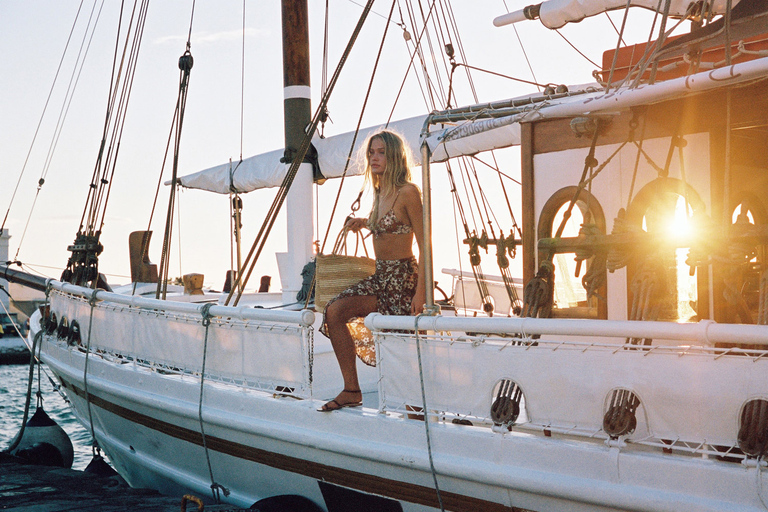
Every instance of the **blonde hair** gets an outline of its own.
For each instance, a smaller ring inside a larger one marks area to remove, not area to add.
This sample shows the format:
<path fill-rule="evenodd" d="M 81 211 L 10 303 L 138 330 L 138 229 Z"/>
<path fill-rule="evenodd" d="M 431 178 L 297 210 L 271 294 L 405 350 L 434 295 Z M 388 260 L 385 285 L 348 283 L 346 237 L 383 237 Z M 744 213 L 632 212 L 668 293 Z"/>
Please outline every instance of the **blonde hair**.
<path fill-rule="evenodd" d="M 411 165 L 410 153 L 401 135 L 389 130 L 381 130 L 371 135 L 364 146 L 365 150 L 365 183 L 370 185 L 375 192 L 374 202 L 368 220 L 368 226 L 374 226 L 378 221 L 379 200 L 381 195 L 387 195 L 403 186 L 411 181 Z M 384 143 L 385 149 L 386 168 L 382 176 L 374 175 L 371 170 L 369 158 L 372 142 L 377 139 Z"/>

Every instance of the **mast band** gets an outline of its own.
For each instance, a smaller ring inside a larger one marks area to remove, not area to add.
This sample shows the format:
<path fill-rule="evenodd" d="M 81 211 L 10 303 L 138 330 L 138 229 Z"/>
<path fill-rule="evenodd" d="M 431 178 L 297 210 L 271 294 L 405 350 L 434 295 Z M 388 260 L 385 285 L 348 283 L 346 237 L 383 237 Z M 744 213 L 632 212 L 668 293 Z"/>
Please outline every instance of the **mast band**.
<path fill-rule="evenodd" d="M 284 87 L 284 99 L 302 98 L 307 99 L 311 99 L 311 86 L 295 85 L 293 86 L 288 86 Z"/>

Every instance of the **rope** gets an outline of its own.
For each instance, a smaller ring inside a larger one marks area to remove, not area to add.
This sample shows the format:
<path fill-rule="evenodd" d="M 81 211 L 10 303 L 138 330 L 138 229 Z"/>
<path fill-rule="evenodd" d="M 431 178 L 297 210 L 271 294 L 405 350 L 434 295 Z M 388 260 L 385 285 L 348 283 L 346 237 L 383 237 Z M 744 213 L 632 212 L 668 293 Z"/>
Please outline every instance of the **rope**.
<path fill-rule="evenodd" d="M 103 6 L 103 1 L 102 3 L 90 34 L 90 39 L 83 55 L 83 49 L 93 17 L 93 12 L 97 4 L 93 5 L 90 16 L 88 20 L 81 44 L 76 60 L 57 122 L 46 157 L 42 172 L 38 180 L 38 184 L 28 216 L 15 253 L 15 259 L 18 259 L 21 249 L 23 245 L 36 204 L 41 190 L 51 166 L 52 160 L 62 132 L 64 122 L 66 119 L 84 65 Z M 37 129 L 30 148 L 30 153 L 33 147 L 37 134 Z M 25 159 L 24 167 L 19 178 L 21 181 L 27 162 Z M 42 122 L 48 102 L 46 100 L 46 106 L 41 117 L 40 122 Z M 80 65 L 79 71 L 76 70 L 78 61 Z M 56 81 L 55 78 L 51 91 L 52 91 Z M 4 230 L 0 227 L 0 234 Z M 75 74 L 77 72 L 77 79 L 75 79 Z M 13 196 L 10 203 L 13 204 Z M 15 188 L 14 195 L 17 193 Z M 74 87 L 72 83 L 74 79 Z M 66 53 L 66 48 L 63 57 Z M 30 154 L 28 153 L 27 160 Z M 83 57 L 81 61 L 81 54 Z"/>
<path fill-rule="evenodd" d="M 2 306 L 3 310 L 7 316 L 7 318 L 11 320 L 13 327 L 17 334 L 20 338 L 25 339 L 20 330 L 19 327 L 13 319 L 13 317 L 8 309 L 0 299 L 0 306 Z M 12 302 L 16 302 L 4 286 L 0 285 L 0 291 L 6 294 Z"/>
<path fill-rule="evenodd" d="M 763 272 L 761 275 L 759 285 L 759 304 L 757 324 L 762 325 L 768 325 L 768 272 Z"/>
<path fill-rule="evenodd" d="M 633 197 L 639 166 L 640 155 L 644 153 L 643 146 L 646 126 L 647 116 L 643 115 L 643 122 L 641 130 L 640 139 L 639 143 L 635 141 L 633 141 L 638 150 L 636 155 L 632 178 L 627 201 L 627 210 L 629 207 Z M 634 128 L 632 124 L 630 125 L 633 133 L 634 132 Z M 636 123 L 634 118 L 632 122 Z"/>
<path fill-rule="evenodd" d="M 166 299 L 167 289 L 167 282 L 169 275 L 170 248 L 172 232 L 173 216 L 173 209 L 176 203 L 178 164 L 182 131 L 190 74 L 193 64 L 193 60 L 190 50 L 191 43 L 188 39 L 185 53 L 180 57 L 179 62 L 180 73 L 179 92 L 172 126 L 175 126 L 174 154 L 171 181 L 172 185 L 169 199 L 160 265 L 160 273 L 157 285 L 156 298 Z"/>
<path fill-rule="evenodd" d="M 469 249 L 470 260 L 471 266 L 484 308 L 487 303 L 490 312 L 490 305 L 489 294 L 482 270 L 480 266 L 480 256 L 476 244 L 470 244 Z M 469 230 L 464 209 L 459 196 L 451 166 L 447 163 L 446 168 L 451 186 L 451 192 L 454 198 L 454 210 L 458 209 L 459 213 L 467 240 L 471 240 L 476 239 Z M 465 298 L 463 280 L 462 278 L 462 293 Z M 462 258 L 459 258 L 460 263 Z M 467 190 L 465 185 L 465 191 Z"/>
<path fill-rule="evenodd" d="M 148 237 L 158 200 L 161 186 L 163 182 L 163 175 L 169 152 L 170 146 L 176 126 L 176 121 L 179 111 L 179 105 L 183 76 L 182 70 L 182 79 L 180 79 L 180 90 L 166 145 L 164 156 L 157 182 L 155 195 L 149 217 L 146 231 L 142 240 L 141 255 L 145 254 L 147 250 L 147 244 L 150 242 Z M 195 1 L 193 0 L 188 34 L 188 38 L 186 44 L 186 51 L 182 58 L 189 54 L 189 66 L 191 67 L 193 60 L 189 50 L 191 47 L 191 37 L 195 6 Z M 241 98 L 241 149 L 240 162 L 242 162 L 242 100 Z M 160 283 L 163 275 L 163 262 L 161 261 L 158 283 Z M 244 61 L 245 27 L 243 30 L 243 61 Z M 171 192 L 171 196 L 175 198 L 175 188 L 172 184 Z M 245 26 L 245 3 L 243 6 L 243 23 Z M 230 173 L 230 189 L 233 190 L 232 183 L 232 173 Z M 244 75 L 241 78 L 241 90 L 244 82 Z M 186 78 L 188 86 L 188 76 L 189 70 L 187 70 L 187 76 Z M 184 104 L 186 101 L 186 91 L 184 97 Z M 175 184 L 175 174 L 172 183 Z M 181 68 L 181 58 L 179 64 Z M 176 157 L 178 148 L 176 148 Z M 177 168 L 174 168 L 174 174 Z M 178 130 L 180 133 L 180 126 Z"/>
<path fill-rule="evenodd" d="M 526 51 L 523 45 L 522 41 L 516 28 L 516 24 L 512 24 L 517 39 L 522 51 L 528 67 L 530 71 L 533 78 L 533 81 L 537 81 L 529 59 Z M 506 0 L 503 1 L 507 13 L 509 13 L 509 9 L 506 3 Z"/>
<path fill-rule="evenodd" d="M 570 218 L 573 208 L 586 184 L 586 179 L 588 171 L 597 166 L 597 162 L 594 157 L 599 131 L 599 120 L 598 124 L 595 128 L 590 148 L 587 157 L 586 156 L 582 174 L 579 183 L 566 211 L 564 212 L 563 217 L 554 237 L 555 238 L 559 238 L 561 237 L 566 224 Z M 553 254 L 551 251 L 547 258 L 549 260 L 552 258 Z"/>
<path fill-rule="evenodd" d="M 209 328 L 212 316 L 209 309 L 215 304 L 211 303 L 206 303 L 201 307 L 202 324 L 205 328 L 205 332 L 203 352 L 198 409 L 198 417 L 202 439 L 203 447 L 205 452 L 208 469 L 211 482 L 211 489 L 213 498 L 217 504 L 220 503 L 220 497 L 219 490 L 221 489 L 226 497 L 229 495 L 229 490 L 215 482 L 209 452 L 207 445 L 202 414 L 202 409 L 204 390 L 205 369 L 207 357 L 208 340 Z"/>
<path fill-rule="evenodd" d="M 85 399 L 88 412 L 89 422 L 92 440 L 92 447 L 93 455 L 96 456 L 99 452 L 98 441 L 97 443 L 92 415 L 92 411 L 88 385 L 88 370 L 91 338 L 93 319 L 93 313 L 95 306 L 98 291 L 94 290 L 89 301 L 90 309 L 88 335 L 86 345 L 85 360 L 83 374 L 83 379 Z"/>
<path fill-rule="evenodd" d="M 242 39 L 241 62 L 241 81 L 240 116 L 240 160 L 242 163 L 243 157 L 243 147 L 244 125 L 244 93 L 245 71 L 245 51 L 246 29 L 246 1 L 243 0 L 242 10 L 243 14 Z"/>
<path fill-rule="evenodd" d="M 674 32 L 683 21 L 687 19 L 693 10 L 699 4 L 693 3 L 690 4 L 685 14 L 681 16 L 677 23 L 670 29 L 665 32 L 661 31 L 656 40 L 652 41 L 654 36 L 653 32 L 662 0 L 659 0 L 657 7 L 653 25 L 651 29 L 647 43 L 646 50 L 640 60 L 625 77 L 620 86 L 630 79 L 637 69 L 637 75 L 629 88 L 634 88 L 639 85 L 645 72 L 653 60 L 653 66 L 651 72 L 651 78 L 649 78 L 649 83 L 654 83 L 655 79 L 655 71 L 658 63 L 656 57 L 664 43 L 665 39 Z M 663 28 L 666 24 L 667 15 L 663 13 L 662 18 Z"/>
<path fill-rule="evenodd" d="M 626 23 L 628 17 L 629 9 L 631 5 L 631 0 L 627 0 L 627 3 L 625 9 L 620 32 L 618 32 L 619 39 L 614 53 L 612 64 L 611 64 L 609 76 L 607 81 L 605 89 L 607 93 L 610 89 L 610 86 L 615 69 L 619 53 L 619 50 L 623 42 L 623 36 Z M 614 28 L 616 28 L 606 11 L 606 15 Z"/>
<path fill-rule="evenodd" d="M 76 246 L 81 245 L 86 248 L 73 250 L 62 279 L 78 284 L 87 286 L 89 282 L 94 290 L 98 285 L 98 256 L 103 248 L 98 240 L 105 222 L 107 207 L 113 181 L 122 133 L 126 119 L 126 110 L 130 97 L 148 9 L 148 0 L 143 0 L 139 6 L 138 2 L 134 5 L 126 32 L 122 53 L 119 52 L 124 12 L 124 3 L 121 7 L 112 66 L 110 87 L 104 124 L 101 141 L 78 231 L 76 237 Z"/>
<path fill-rule="evenodd" d="M 357 139 L 365 110 L 367 106 L 373 83 L 379 63 L 390 24 L 387 22 L 371 75 L 361 111 L 359 116 L 358 121 L 345 165 L 336 198 L 331 212 L 329 221 L 320 251 L 321 254 L 324 249 L 329 235 L 331 224 L 333 218 L 340 198 L 341 192 Z M 393 1 L 392 6 L 390 11 L 388 20 L 391 20 L 395 5 Z"/>
<path fill-rule="evenodd" d="M 617 86 L 617 90 L 626 84 L 638 69 L 643 69 L 638 74 L 634 82 L 630 86 L 629 88 L 633 88 L 638 85 L 648 64 L 646 57 L 651 54 L 654 47 L 652 43 L 656 23 L 658 18 L 662 0 L 658 0 L 657 6 L 654 10 L 654 17 L 648 36 L 646 43 L 645 50 L 643 54 L 635 65 L 628 69 L 626 76 L 623 79 Z"/>
<path fill-rule="evenodd" d="M 438 102 L 445 103 L 445 101 L 439 101 L 443 98 L 436 99 L 436 87 L 442 94 L 442 84 L 438 79 L 436 85 L 430 78 L 427 66 L 427 63 L 430 62 L 434 64 L 436 75 L 439 79 L 439 72 L 437 68 L 437 59 L 433 50 L 430 35 L 427 29 L 428 24 L 432 19 L 432 14 L 435 12 L 436 0 L 433 0 L 426 16 L 425 16 L 421 2 L 418 5 L 420 9 L 422 25 L 422 35 L 426 37 L 426 46 L 429 48 L 430 56 L 429 60 L 424 58 L 423 45 L 419 38 L 419 56 L 421 63 L 421 69 L 424 75 L 425 84 L 431 105 L 434 110 Z M 413 26 L 415 26 L 415 15 L 410 12 Z"/>
<path fill-rule="evenodd" d="M 29 159 L 48 107 L 56 83 L 60 72 L 73 34 L 78 21 L 83 2 L 82 0 L 77 10 L 73 24 L 70 32 L 50 89 L 34 134 L 27 154 L 18 179 L 12 195 L 2 223 L 0 226 L 0 234 L 2 234 L 17 192 L 26 169 Z"/>
<path fill-rule="evenodd" d="M 423 421 L 425 426 L 425 430 L 430 468 L 438 500 L 439 506 L 441 511 L 445 511 L 437 479 L 437 475 L 434 463 L 431 442 L 431 438 L 429 425 L 430 421 L 429 418 L 426 398 L 425 385 L 421 351 L 421 345 L 418 325 L 420 317 L 429 316 L 431 315 L 420 314 L 415 317 L 415 334 L 421 391 L 423 412 Z"/>
<path fill-rule="evenodd" d="M 243 281 L 241 278 L 242 272 L 238 272 L 237 278 L 224 304 L 228 306 L 234 294 L 235 288 L 243 289 L 253 271 L 270 232 L 298 170 L 306 155 L 311 143 L 311 138 L 317 129 L 320 119 L 346 61 L 367 17 L 374 0 L 369 0 L 358 22 L 332 78 L 328 88 L 319 105 L 290 166 L 258 234 L 247 256 L 243 267 L 249 266 Z M 238 303 L 243 292 L 239 292 L 234 302 L 234 306 Z"/>
<path fill-rule="evenodd" d="M 324 23 L 323 32 L 323 47 L 321 85 L 320 95 L 324 96 L 327 89 L 328 79 L 328 64 L 329 42 L 328 38 L 329 32 L 329 21 L 330 13 L 329 0 L 326 0 L 325 5 Z M 329 118 L 329 113 L 327 109 L 323 113 L 321 119 L 321 132 L 320 137 L 324 139 L 324 131 L 325 123 Z"/>
<path fill-rule="evenodd" d="M 98 230 L 100 234 L 105 222 L 106 211 L 113 181 L 122 133 L 126 117 L 126 112 L 131 93 L 139 51 L 141 46 L 148 8 L 148 0 L 144 0 L 139 10 L 134 37 L 131 46 L 124 84 L 119 103 L 108 156 L 112 157 L 109 178 L 105 179 L 109 167 L 105 167 L 103 176 L 100 183 L 105 186 L 100 187 L 100 195 L 95 205 L 100 205 L 101 218 Z M 128 42 L 126 38 L 126 49 Z"/>
<path fill-rule="evenodd" d="M 29 366 L 29 371 L 28 384 L 24 410 L 22 420 L 20 431 L 14 439 L 9 447 L 4 450 L 5 453 L 10 453 L 18 447 L 22 439 L 28 418 L 31 399 L 31 392 L 34 375 L 35 359 L 36 361 L 35 351 L 42 337 L 44 330 L 42 329 L 34 335 Z"/>
<path fill-rule="evenodd" d="M 620 36 L 619 43 L 620 45 L 627 46 L 627 43 L 622 39 L 623 27 L 621 32 L 616 28 L 615 24 L 611 18 L 607 11 L 604 11 L 605 17 L 606 17 L 616 33 Z M 626 11 L 625 13 L 625 18 L 626 16 Z"/>
<path fill-rule="evenodd" d="M 414 43 L 414 48 L 409 60 L 409 64 L 406 68 L 405 73 L 388 118 L 388 123 L 394 114 L 394 110 L 402 93 L 408 74 L 412 66 L 414 66 L 414 60 L 417 54 L 418 54 L 422 63 L 422 68 L 426 75 L 426 69 L 423 64 L 424 60 L 421 51 L 421 40 L 426 31 L 426 25 L 424 25 L 419 32 L 417 39 Z M 426 105 L 432 110 L 436 107 L 434 101 L 431 101 L 424 89 L 421 80 L 417 72 L 415 75 L 424 99 Z M 411 26 L 415 29 L 416 24 L 409 7 L 408 11 L 411 21 Z M 434 1 L 428 15 L 427 20 L 430 17 L 434 7 Z M 412 40 L 407 37 L 406 41 Z M 401 16 L 402 19 L 402 11 Z"/>
<path fill-rule="evenodd" d="M 485 69 L 473 66 L 463 63 L 456 63 L 455 66 L 458 67 L 463 67 L 469 70 L 474 70 L 510 80 L 521 83 L 538 87 L 538 88 L 545 87 L 545 85 L 537 82 L 514 77 L 500 73 Z"/>
<path fill-rule="evenodd" d="M 664 9 L 661 24 L 659 30 L 659 36 L 657 39 L 655 47 L 660 49 L 664 44 L 666 40 L 666 35 L 665 30 L 671 6 L 671 0 L 665 0 Z M 658 61 L 654 60 L 650 75 L 649 82 L 652 85 L 655 81 L 655 76 L 657 71 L 658 65 Z"/>
<path fill-rule="evenodd" d="M 590 59 L 566 38 L 560 31 L 561 30 L 556 29 L 555 32 L 559 35 L 578 53 L 591 64 L 599 69 L 601 66 L 597 64 L 593 61 Z"/>

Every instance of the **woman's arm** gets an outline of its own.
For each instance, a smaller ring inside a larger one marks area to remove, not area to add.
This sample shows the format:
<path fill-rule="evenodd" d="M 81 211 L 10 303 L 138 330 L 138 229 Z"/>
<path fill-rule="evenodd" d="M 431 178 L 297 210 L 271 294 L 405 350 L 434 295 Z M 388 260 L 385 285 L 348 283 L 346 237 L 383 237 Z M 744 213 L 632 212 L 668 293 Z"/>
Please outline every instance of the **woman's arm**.
<path fill-rule="evenodd" d="M 416 290 L 411 305 L 411 315 L 417 315 L 422 313 L 426 300 L 426 291 L 424 269 L 423 232 L 423 208 L 421 194 L 417 187 L 411 183 L 403 187 L 400 193 L 404 203 L 409 222 L 411 226 L 419 248 L 418 279 Z"/>

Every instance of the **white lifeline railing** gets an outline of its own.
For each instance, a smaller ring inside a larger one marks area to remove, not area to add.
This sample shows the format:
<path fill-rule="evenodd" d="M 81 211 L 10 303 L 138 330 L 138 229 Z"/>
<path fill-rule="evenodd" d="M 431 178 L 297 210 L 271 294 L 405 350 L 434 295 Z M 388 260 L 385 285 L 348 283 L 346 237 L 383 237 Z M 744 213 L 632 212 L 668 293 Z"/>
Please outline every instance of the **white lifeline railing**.
<path fill-rule="evenodd" d="M 57 281 L 51 281 L 51 288 L 65 293 L 82 297 L 89 300 L 107 301 L 132 307 L 150 310 L 161 310 L 169 312 L 202 315 L 203 304 L 185 303 L 112 293 L 104 290 L 95 290 Z M 290 323 L 308 327 L 314 323 L 315 316 L 313 311 L 307 310 L 296 311 L 272 310 L 245 306 L 235 307 L 214 305 L 209 310 L 211 316 L 236 318 L 242 320 L 255 320 L 260 321 Z"/>
<path fill-rule="evenodd" d="M 519 334 L 523 337 L 533 335 L 546 335 L 633 338 L 647 338 L 696 343 L 710 346 L 716 343 L 734 343 L 764 345 L 768 350 L 768 326 L 740 324 L 720 324 L 711 320 L 702 320 L 696 323 L 681 323 L 650 321 L 629 321 L 570 319 L 510 318 L 483 318 L 428 316 L 418 317 L 418 326 L 419 330 L 438 331 L 458 331 L 495 334 L 493 333 Z M 370 330 L 414 330 L 416 317 L 390 316 L 375 313 L 368 316 L 364 322 Z"/>
<path fill-rule="evenodd" d="M 291 389 L 290 394 L 303 397 L 311 396 L 314 312 L 308 310 L 296 311 L 283 311 L 255 308 L 183 303 L 117 294 L 53 281 L 51 295 L 51 312 L 56 314 L 58 323 L 65 317 L 70 326 L 77 320 L 83 347 L 88 343 L 92 349 L 131 358 L 142 363 L 161 366 L 185 372 L 201 372 L 204 358 L 206 378 L 229 380 L 260 389 L 273 390 L 278 386 Z"/>
<path fill-rule="evenodd" d="M 685 324 L 558 319 L 418 317 L 419 336 L 413 333 L 417 318 L 369 314 L 365 324 L 374 331 L 377 342 L 377 358 L 380 374 L 380 409 L 406 413 L 422 406 L 421 385 L 423 381 L 430 416 L 459 417 L 489 422 L 495 388 L 503 378 L 515 382 L 523 392 L 525 413 L 531 425 L 557 432 L 606 438 L 602 422 L 614 390 L 629 390 L 638 397 L 637 428 L 629 438 L 635 442 L 693 447 L 690 451 L 724 451 L 736 445 L 742 408 L 748 400 L 768 397 L 768 326 L 719 324 L 707 321 Z M 630 346 L 616 340 L 628 337 L 676 340 L 676 345 Z M 705 346 L 721 342 L 763 345 L 759 350 Z M 417 342 L 420 346 L 422 365 L 418 364 Z"/>

